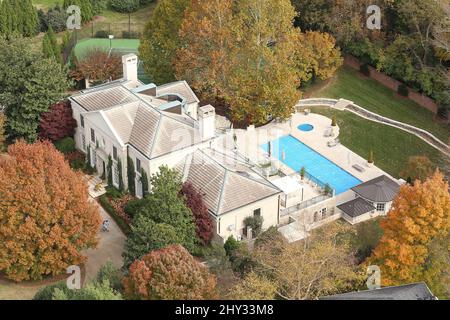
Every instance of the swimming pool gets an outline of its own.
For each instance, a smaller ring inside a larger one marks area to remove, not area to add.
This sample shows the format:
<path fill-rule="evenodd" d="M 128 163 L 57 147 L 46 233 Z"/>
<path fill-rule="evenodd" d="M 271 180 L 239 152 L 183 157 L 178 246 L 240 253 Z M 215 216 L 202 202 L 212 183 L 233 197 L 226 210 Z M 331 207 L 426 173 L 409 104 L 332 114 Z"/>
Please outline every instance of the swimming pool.
<path fill-rule="evenodd" d="M 300 131 L 308 132 L 313 130 L 314 128 L 314 126 L 310 124 L 302 124 L 297 127 Z"/>
<path fill-rule="evenodd" d="M 303 166 L 307 173 L 323 183 L 328 183 L 335 191 L 336 195 L 343 193 L 353 187 L 362 183 L 361 181 L 329 160 L 307 146 L 292 136 L 288 135 L 282 137 L 277 140 L 271 142 L 272 156 L 277 158 L 292 169 L 298 172 Z M 261 146 L 268 153 L 269 142 Z"/>

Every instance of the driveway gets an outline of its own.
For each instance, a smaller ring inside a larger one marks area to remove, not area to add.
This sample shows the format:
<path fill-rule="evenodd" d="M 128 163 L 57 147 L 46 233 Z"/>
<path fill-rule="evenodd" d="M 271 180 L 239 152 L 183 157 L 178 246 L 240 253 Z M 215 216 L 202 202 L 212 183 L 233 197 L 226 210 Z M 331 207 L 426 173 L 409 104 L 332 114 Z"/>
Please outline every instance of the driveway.
<path fill-rule="evenodd" d="M 123 265 L 123 260 L 122 255 L 124 248 L 126 237 L 115 222 L 101 206 L 91 197 L 89 201 L 94 203 L 99 209 L 102 219 L 102 221 L 106 219 L 110 221 L 110 232 L 103 232 L 99 229 L 99 242 L 97 248 L 85 250 L 85 254 L 87 255 L 86 270 L 86 275 L 85 280 L 91 280 L 95 278 L 100 268 L 110 260 L 117 268 L 121 268 Z"/>

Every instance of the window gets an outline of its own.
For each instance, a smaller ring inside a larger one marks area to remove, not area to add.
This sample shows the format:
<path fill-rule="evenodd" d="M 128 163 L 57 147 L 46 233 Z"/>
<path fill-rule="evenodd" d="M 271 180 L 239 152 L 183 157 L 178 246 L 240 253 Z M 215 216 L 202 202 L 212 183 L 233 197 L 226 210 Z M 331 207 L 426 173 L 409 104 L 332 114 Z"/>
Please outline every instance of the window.
<path fill-rule="evenodd" d="M 381 211 L 384 212 L 385 210 L 385 204 L 383 203 L 378 203 L 376 207 L 377 209 L 377 211 Z"/>
<path fill-rule="evenodd" d="M 119 171 L 118 164 L 114 164 L 113 167 L 113 184 L 117 186 L 119 185 Z"/>
<path fill-rule="evenodd" d="M 84 127 L 85 125 L 84 122 L 84 116 L 82 115 L 80 115 L 80 121 L 81 127 L 85 128 Z"/>
<path fill-rule="evenodd" d="M 253 211 L 253 214 L 256 218 L 256 216 L 259 217 L 261 216 L 261 209 L 259 208 Z"/>
<path fill-rule="evenodd" d="M 319 216 L 319 212 L 315 211 L 317 212 L 314 212 L 314 222 L 318 222 L 320 220 Z"/>
<path fill-rule="evenodd" d="M 113 159 L 116 160 L 118 159 L 118 156 L 117 149 L 114 145 L 113 148 Z"/>
<path fill-rule="evenodd" d="M 96 142 L 95 137 L 95 133 L 94 129 L 91 128 L 91 141 L 95 143 Z"/>
<path fill-rule="evenodd" d="M 140 173 L 141 171 L 141 162 L 137 157 L 136 159 L 136 171 Z"/>
<path fill-rule="evenodd" d="M 85 150 L 86 150 L 86 139 L 85 135 L 82 135 L 82 149 Z"/>
<path fill-rule="evenodd" d="M 322 208 L 320 212 L 321 214 L 323 220 L 326 216 L 327 212 L 327 208 L 323 208 L 323 210 Z"/>

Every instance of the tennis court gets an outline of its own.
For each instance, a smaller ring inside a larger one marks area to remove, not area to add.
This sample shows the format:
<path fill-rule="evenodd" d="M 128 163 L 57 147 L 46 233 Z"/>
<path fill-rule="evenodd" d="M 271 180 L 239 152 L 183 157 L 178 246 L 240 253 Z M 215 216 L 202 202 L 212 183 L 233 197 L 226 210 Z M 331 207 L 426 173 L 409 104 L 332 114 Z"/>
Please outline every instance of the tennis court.
<path fill-rule="evenodd" d="M 138 50 L 140 43 L 140 39 L 114 39 L 113 38 L 111 42 L 110 39 L 98 38 L 92 38 L 88 39 L 84 39 L 79 41 L 74 48 L 74 53 L 77 59 L 81 59 L 89 52 L 94 49 L 100 49 L 106 52 L 117 53 L 115 54 L 122 55 L 133 53 L 138 54 Z M 151 79 L 146 75 L 144 71 L 142 62 L 140 62 L 138 70 L 138 76 L 141 81 L 147 84 L 151 82 Z"/>

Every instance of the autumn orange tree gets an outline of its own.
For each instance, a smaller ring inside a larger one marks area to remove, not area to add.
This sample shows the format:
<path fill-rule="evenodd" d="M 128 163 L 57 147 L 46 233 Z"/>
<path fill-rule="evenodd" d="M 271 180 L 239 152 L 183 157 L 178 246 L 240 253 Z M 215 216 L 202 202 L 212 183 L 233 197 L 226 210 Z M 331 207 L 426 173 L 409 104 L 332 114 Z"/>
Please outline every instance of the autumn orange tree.
<path fill-rule="evenodd" d="M 95 206 L 88 202 L 87 187 L 82 178 L 81 174 L 73 172 L 64 158 L 53 146 L 50 142 L 39 142 L 35 144 L 30 144 L 20 141 L 9 147 L 8 156 L 3 158 L 0 163 L 0 271 L 8 278 L 16 281 L 40 279 L 49 275 L 57 275 L 65 272 L 66 268 L 71 265 L 79 265 L 85 261 L 82 250 L 95 246 L 97 241 L 96 237 L 100 223 L 100 216 Z"/>
<path fill-rule="evenodd" d="M 130 299 L 155 300 L 196 300 L 211 299 L 215 297 L 215 291 L 216 281 L 214 276 L 210 274 L 207 268 L 193 258 L 186 249 L 179 245 L 172 245 L 159 250 L 155 250 L 136 261 L 130 266 L 129 276 L 124 279 L 124 292 L 126 297 Z"/>
<path fill-rule="evenodd" d="M 5 130 L 6 118 L 4 114 L 0 111 L 0 153 L 5 147 L 6 138 L 5 135 Z"/>
<path fill-rule="evenodd" d="M 191 0 L 190 6 L 186 9 L 185 16 L 180 27 L 179 35 L 181 43 L 181 47 L 177 50 L 174 62 L 174 67 L 177 78 L 185 80 L 205 97 L 223 97 L 225 91 L 227 87 L 227 79 L 231 65 L 230 53 L 236 41 L 232 31 L 233 17 L 232 7 L 233 5 L 233 0 Z"/>
<path fill-rule="evenodd" d="M 74 64 L 74 69 L 70 73 L 71 77 L 78 81 L 86 79 L 95 83 L 102 83 L 111 80 L 118 79 L 122 74 L 122 64 L 121 57 L 117 54 L 109 54 L 98 48 L 94 48 L 80 59 L 75 59 Z"/>
<path fill-rule="evenodd" d="M 367 263 L 375 264 L 381 267 L 382 285 L 398 285 L 420 281 L 424 281 L 430 273 L 441 279 L 443 283 L 448 283 L 449 265 L 444 263 L 445 267 L 430 259 L 435 250 L 436 244 L 448 238 L 450 230 L 450 195 L 448 191 L 449 185 L 443 178 L 442 174 L 438 170 L 424 182 L 417 180 L 413 186 L 407 185 L 402 186 L 398 195 L 394 201 L 393 206 L 386 219 L 381 224 L 384 233 L 372 256 L 368 258 Z"/>

